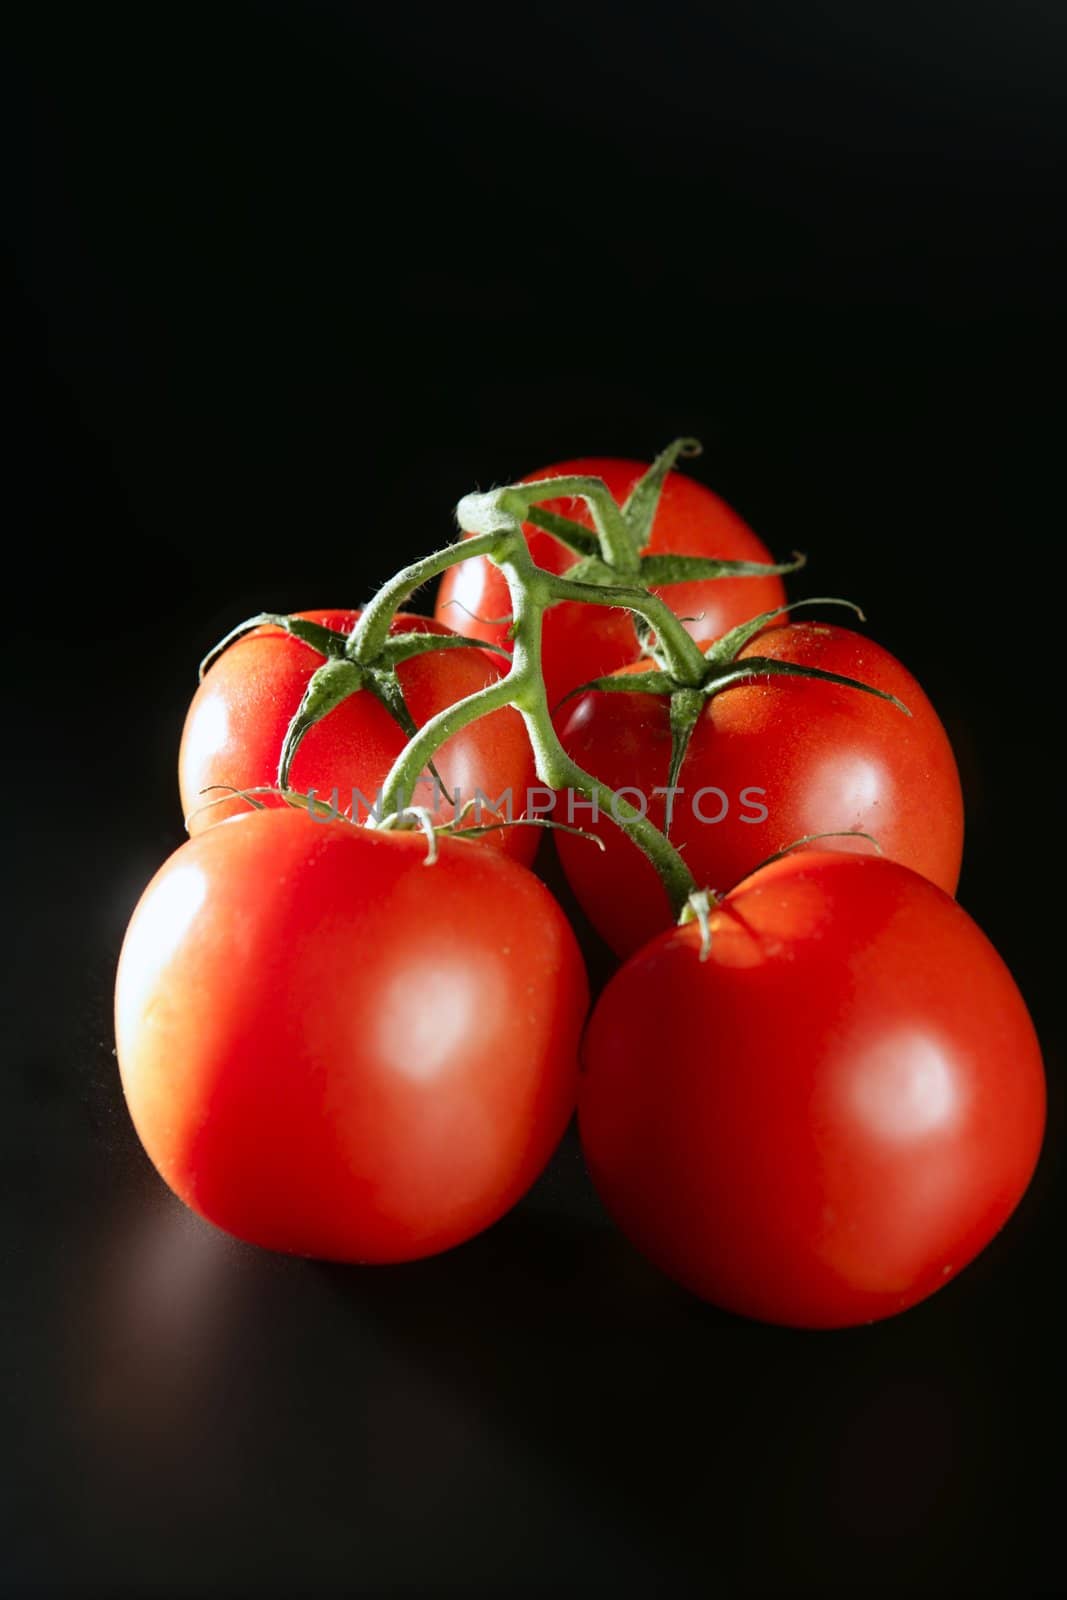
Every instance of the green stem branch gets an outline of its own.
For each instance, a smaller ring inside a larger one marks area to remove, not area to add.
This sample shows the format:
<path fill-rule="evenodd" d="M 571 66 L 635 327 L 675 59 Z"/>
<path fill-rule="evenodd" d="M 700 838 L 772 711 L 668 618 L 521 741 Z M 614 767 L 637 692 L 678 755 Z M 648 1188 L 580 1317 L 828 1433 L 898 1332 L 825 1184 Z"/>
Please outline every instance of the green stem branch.
<path fill-rule="evenodd" d="M 660 876 L 676 915 L 696 886 L 682 858 L 656 826 L 636 808 L 575 763 L 563 749 L 552 722 L 541 665 L 541 640 L 543 612 L 560 598 L 581 598 L 607 604 L 627 604 L 644 611 L 649 600 L 654 613 L 659 602 L 642 591 L 619 589 L 616 594 L 627 598 L 600 598 L 604 592 L 592 586 L 569 584 L 535 566 L 522 535 L 520 513 L 503 507 L 497 497 L 491 522 L 479 536 L 492 546 L 484 551 L 503 571 L 512 600 L 514 644 L 511 668 L 504 678 L 451 705 L 424 724 L 397 759 L 386 778 L 382 793 L 382 813 L 400 812 L 410 805 L 417 783 L 444 742 L 476 719 L 509 704 L 518 708 L 529 733 L 539 781 L 556 790 L 569 789 L 598 804 L 647 856 Z M 381 618 L 390 604 L 383 590 L 369 606 Z M 473 539 L 454 549 L 445 566 L 465 557 Z M 403 586 L 395 579 L 387 588 L 399 595 Z M 408 587 L 394 603 L 400 604 L 411 591 Z"/>
<path fill-rule="evenodd" d="M 619 586 L 583 584 L 554 574 L 550 576 L 553 601 L 573 600 L 584 603 L 626 608 L 642 617 L 656 632 L 656 650 L 668 671 L 682 684 L 695 687 L 701 684 L 707 670 L 707 663 L 702 652 L 679 619 L 662 598 L 648 591 Z"/>
<path fill-rule="evenodd" d="M 593 476 L 573 475 L 513 486 L 486 496 L 468 496 L 461 506 L 469 505 L 470 501 L 496 499 L 499 505 L 519 523 L 523 522 L 531 506 L 550 499 L 583 499 L 588 505 L 596 531 L 601 555 L 605 562 L 625 575 L 636 575 L 639 568 L 639 554 L 621 510 L 602 479 Z M 460 514 L 461 526 L 469 526 Z"/>
<path fill-rule="evenodd" d="M 463 560 L 482 555 L 491 555 L 500 532 L 489 532 L 451 545 L 401 570 L 382 587 L 368 604 L 348 639 L 346 654 L 349 659 L 361 663 L 370 663 L 376 659 L 385 644 L 394 615 L 419 587 Z"/>

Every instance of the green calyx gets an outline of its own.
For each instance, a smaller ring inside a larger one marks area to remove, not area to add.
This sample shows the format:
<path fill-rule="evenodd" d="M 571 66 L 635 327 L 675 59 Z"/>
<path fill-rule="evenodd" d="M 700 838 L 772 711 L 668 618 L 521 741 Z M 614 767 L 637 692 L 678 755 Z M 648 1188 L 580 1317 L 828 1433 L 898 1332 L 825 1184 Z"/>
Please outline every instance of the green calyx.
<path fill-rule="evenodd" d="M 637 559 L 648 542 L 665 480 L 679 459 L 699 456 L 703 449 L 698 439 L 677 438 L 660 453 L 632 489 L 622 507 L 617 506 L 602 480 L 594 478 L 559 478 L 512 486 L 508 493 L 513 496 L 509 507 L 526 521 L 549 532 L 582 558 L 596 558 L 612 572 L 611 582 L 638 574 Z M 537 505 L 537 499 L 584 498 L 588 503 L 596 531 L 595 536 L 581 524 Z M 581 581 L 595 581 L 583 576 Z"/>
<path fill-rule="evenodd" d="M 897 697 L 848 676 L 771 657 L 751 656 L 740 658 L 740 651 L 777 618 L 801 607 L 815 605 L 838 605 L 848 608 L 864 621 L 864 613 L 852 602 L 834 597 L 810 597 L 771 610 L 746 621 L 718 639 L 704 651 L 705 668 L 699 683 L 681 682 L 670 672 L 661 669 L 615 674 L 591 680 L 571 691 L 560 704 L 586 692 L 657 695 L 669 699 L 671 746 L 668 786 L 676 785 L 696 725 L 706 705 L 717 695 L 732 687 L 776 677 L 817 680 L 862 692 L 887 701 L 907 717 L 912 713 Z"/>
<path fill-rule="evenodd" d="M 356 664 L 343 659 L 328 659 L 311 677 L 297 711 L 289 725 L 279 761 L 277 783 L 279 788 L 288 790 L 291 767 L 300 744 L 308 731 L 351 695 L 363 689 L 365 680 L 363 672 Z"/>
<path fill-rule="evenodd" d="M 224 636 L 207 654 L 200 663 L 198 678 L 202 682 L 209 668 L 222 653 L 241 638 L 260 627 L 273 626 L 302 641 L 325 657 L 332 658 L 343 656 L 346 648 L 346 636 L 322 625 L 297 616 L 261 612 L 239 624 Z"/>
<path fill-rule="evenodd" d="M 496 493 L 501 503 L 512 516 L 552 534 L 580 559 L 566 573 L 571 581 L 606 586 L 635 582 L 646 588 L 700 580 L 778 575 L 797 570 L 805 561 L 800 555 L 785 563 L 764 563 L 669 555 L 645 555 L 665 481 L 679 459 L 696 457 L 703 450 L 698 440 L 679 437 L 660 453 L 634 486 L 623 505 L 618 506 L 601 478 L 570 476 L 513 485 Z M 539 505 L 539 500 L 584 499 L 589 508 L 595 530 Z M 642 619 L 634 617 L 642 644 L 650 631 Z"/>
<path fill-rule="evenodd" d="M 409 741 L 418 730 L 405 701 L 396 669 L 404 662 L 435 651 L 465 648 L 487 650 L 509 660 L 508 653 L 499 647 L 462 635 L 417 630 L 386 634 L 380 644 L 375 636 L 371 648 L 360 649 L 362 620 L 347 635 L 300 616 L 261 612 L 232 629 L 205 657 L 199 669 L 200 682 L 216 659 L 236 641 L 262 626 L 274 626 L 306 644 L 325 658 L 308 682 L 300 704 L 289 725 L 279 761 L 276 780 L 279 790 L 291 792 L 289 779 L 294 758 L 307 732 L 352 695 L 367 690 L 382 704 Z M 435 778 L 439 777 L 431 761 L 429 770 Z"/>

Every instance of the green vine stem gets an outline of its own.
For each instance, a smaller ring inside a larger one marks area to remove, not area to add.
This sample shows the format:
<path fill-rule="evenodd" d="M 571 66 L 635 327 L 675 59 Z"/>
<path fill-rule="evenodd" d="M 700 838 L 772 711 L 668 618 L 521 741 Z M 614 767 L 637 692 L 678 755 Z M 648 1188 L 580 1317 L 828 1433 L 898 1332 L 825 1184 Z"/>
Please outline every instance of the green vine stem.
<path fill-rule="evenodd" d="M 620 585 L 590 584 L 545 572 L 530 561 L 529 570 L 538 579 L 552 580 L 545 606 L 564 600 L 626 608 L 636 613 L 656 631 L 658 650 L 672 674 L 679 682 L 699 684 L 707 668 L 704 656 L 682 623 L 662 598 L 647 591 Z M 588 497 L 596 521 L 593 485 L 598 487 L 615 506 L 601 479 L 574 478 L 543 480 L 483 494 L 471 494 L 461 499 L 456 512 L 457 520 L 477 537 L 505 537 L 508 553 L 519 553 L 515 538 L 532 504 L 539 498 L 568 494 L 574 497 Z M 637 552 L 624 528 L 624 535 L 633 554 L 632 572 L 637 572 Z M 509 577 L 504 563 L 490 551 L 490 556 Z M 467 551 L 475 540 L 469 539 L 463 543 Z M 513 610 L 513 633 L 519 618 Z M 509 578 L 513 602 L 516 594 Z"/>
<path fill-rule="evenodd" d="M 478 514 L 470 508 L 481 502 L 492 502 L 494 511 L 499 506 L 520 523 L 526 519 L 531 507 L 545 499 L 584 499 L 589 507 L 596 531 L 601 556 L 606 563 L 626 576 L 636 576 L 639 564 L 639 548 L 633 540 L 622 510 L 615 501 L 603 480 L 592 476 L 567 476 L 536 481 L 483 495 L 471 495 L 461 501 L 457 516 L 462 526 L 474 534 L 480 530 L 466 517 Z"/>
<path fill-rule="evenodd" d="M 420 586 L 440 575 L 459 560 L 468 556 L 491 555 L 499 535 L 490 534 L 467 540 L 462 544 L 463 557 L 457 555 L 455 546 L 447 547 L 403 569 L 383 586 L 365 608 L 347 643 L 346 654 L 350 660 L 363 664 L 376 660 L 384 647 L 393 618 L 402 605 Z"/>
<path fill-rule="evenodd" d="M 561 482 L 582 485 L 581 493 L 598 480 L 553 480 L 468 498 L 461 505 L 461 518 L 475 535 L 403 570 L 383 588 L 368 606 L 350 641 L 350 655 L 358 661 L 361 650 L 373 651 L 387 635 L 391 616 L 420 584 L 473 555 L 485 554 L 503 571 L 512 600 L 514 648 L 507 676 L 442 710 L 414 735 L 387 775 L 382 792 L 382 813 L 401 812 L 410 806 L 416 785 L 443 743 L 477 718 L 510 704 L 518 710 L 527 728 L 540 781 L 555 790 L 568 788 L 604 809 L 656 867 L 676 915 L 697 886 L 680 855 L 656 826 L 635 807 L 576 764 L 563 749 L 553 726 L 541 665 L 541 627 L 544 610 L 562 600 L 575 599 L 603 605 L 626 606 L 656 628 L 663 649 L 680 678 L 707 670 L 703 656 L 665 602 L 643 590 L 578 584 L 536 567 L 521 531 L 529 496 L 559 495 Z"/>

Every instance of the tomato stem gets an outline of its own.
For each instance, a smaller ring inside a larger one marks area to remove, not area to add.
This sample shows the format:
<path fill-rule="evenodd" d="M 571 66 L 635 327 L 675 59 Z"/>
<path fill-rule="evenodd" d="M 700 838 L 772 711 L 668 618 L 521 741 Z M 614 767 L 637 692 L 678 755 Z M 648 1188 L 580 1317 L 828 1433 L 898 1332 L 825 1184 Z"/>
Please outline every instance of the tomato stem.
<path fill-rule="evenodd" d="M 383 785 L 381 805 L 385 814 L 407 810 L 416 786 L 441 746 L 462 728 L 481 717 L 511 704 L 520 712 L 529 735 L 539 781 L 556 790 L 570 789 L 607 812 L 656 868 L 675 913 L 680 912 L 696 885 L 682 858 L 658 828 L 636 808 L 575 763 L 565 752 L 554 729 L 544 681 L 541 658 L 542 621 L 545 610 L 561 600 L 576 599 L 596 604 L 628 607 L 667 635 L 669 651 L 681 633 L 686 643 L 672 657 L 680 673 L 693 672 L 692 651 L 701 670 L 706 666 L 698 649 L 662 601 L 642 590 L 618 586 L 605 589 L 564 579 L 536 567 L 522 533 L 526 489 L 546 492 L 544 484 L 471 497 L 462 503 L 462 519 L 467 527 L 476 522 L 475 536 L 409 567 L 383 587 L 368 606 L 349 643 L 352 656 L 381 649 L 393 613 L 421 583 L 472 555 L 485 555 L 503 571 L 512 600 L 514 648 L 508 675 L 442 710 L 419 729 L 396 760 Z M 563 480 L 567 485 L 595 483 L 599 480 Z M 560 480 L 553 480 L 553 492 L 558 494 Z M 363 631 L 369 616 L 373 624 Z"/>
<path fill-rule="evenodd" d="M 516 485 L 484 495 L 467 496 L 460 504 L 466 510 L 476 501 L 495 501 L 522 523 L 531 507 L 541 501 L 563 499 L 583 499 L 588 505 L 596 531 L 601 556 L 605 563 L 624 576 L 636 576 L 639 568 L 639 547 L 632 536 L 624 514 L 601 478 L 585 475 L 570 475 Z M 463 514 L 458 516 L 462 527 L 476 531 Z"/>
<path fill-rule="evenodd" d="M 481 554 L 491 555 L 496 536 L 490 534 L 467 540 L 445 548 L 401 570 L 381 588 L 363 611 L 347 642 L 346 653 L 349 659 L 364 664 L 375 662 L 383 650 L 395 614 L 414 591 L 461 560 Z"/>
<path fill-rule="evenodd" d="M 530 569 L 551 586 L 545 605 L 571 601 L 628 609 L 649 624 L 657 633 L 657 653 L 679 682 L 695 685 L 701 683 L 707 667 L 701 651 L 673 611 L 661 598 L 645 589 L 618 584 L 587 583 L 536 569 L 531 560 Z M 601 479 L 572 477 L 542 480 L 481 494 L 470 494 L 460 501 L 456 514 L 461 526 L 488 538 L 495 530 L 521 534 L 521 523 L 533 501 L 563 494 L 589 497 L 595 522 L 598 516 L 599 488 L 621 519 L 622 514 Z M 641 563 L 624 525 L 622 534 L 632 554 L 633 560 L 610 560 L 609 565 L 637 577 Z M 490 550 L 489 557 L 502 567 Z M 507 548 L 515 549 L 512 539 Z M 606 561 L 609 553 L 602 548 Z"/>
<path fill-rule="evenodd" d="M 552 575 L 552 603 L 566 600 L 629 609 L 645 620 L 656 632 L 656 654 L 677 681 L 691 687 L 700 686 L 706 673 L 706 662 L 700 649 L 678 618 L 662 598 L 650 592 L 634 590 L 628 587 L 584 584 L 561 576 Z"/>

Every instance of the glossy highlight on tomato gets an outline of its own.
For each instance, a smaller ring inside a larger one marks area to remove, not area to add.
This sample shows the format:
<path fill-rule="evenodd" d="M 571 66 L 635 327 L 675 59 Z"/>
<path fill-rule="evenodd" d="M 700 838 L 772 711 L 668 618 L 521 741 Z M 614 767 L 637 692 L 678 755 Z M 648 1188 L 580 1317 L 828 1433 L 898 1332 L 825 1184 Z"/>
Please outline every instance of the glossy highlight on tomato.
<path fill-rule="evenodd" d="M 179 757 L 180 797 L 193 834 L 248 808 L 238 797 L 209 805 L 212 784 L 246 790 L 274 784 L 288 726 L 322 657 L 303 641 L 270 625 L 255 629 L 228 647 L 213 663 L 193 698 L 186 720 Z M 354 789 L 365 799 L 356 803 L 362 821 L 408 738 L 386 708 L 366 689 L 346 699 L 304 735 L 291 767 L 290 787 L 328 801 L 336 787 L 341 811 L 348 810 Z M 430 806 L 437 822 L 451 822 L 457 813 L 443 791 L 465 802 L 481 796 L 490 803 L 511 791 L 510 815 L 519 817 L 536 774 L 529 741 L 518 712 L 507 706 L 468 726 L 444 744 L 434 763 L 442 781 L 438 796 L 428 775 L 414 795 L 414 803 Z M 399 665 L 397 677 L 416 727 L 420 727 L 439 711 L 503 676 L 507 664 L 472 646 L 415 656 Z M 526 864 L 532 860 L 541 839 L 538 828 L 517 825 L 482 834 L 481 841 Z M 454 630 L 425 617 L 399 614 L 389 631 L 446 634 Z M 348 634 L 361 613 L 319 610 L 297 615 Z M 492 806 L 483 806 L 482 821 L 492 820 Z M 285 805 L 281 798 L 265 797 L 268 804 Z M 471 812 L 465 825 L 479 821 Z"/>
<path fill-rule="evenodd" d="M 907 868 L 879 858 L 804 849 L 754 873 L 712 913 L 710 957 L 702 962 L 697 924 L 667 932 L 644 947 L 614 975 L 595 1008 L 584 1041 L 579 1121 L 590 1174 L 610 1213 L 640 1251 L 676 1281 L 720 1307 L 766 1321 L 811 1328 L 841 1327 L 888 1317 L 928 1297 L 968 1264 L 1006 1222 L 1027 1187 L 1042 1145 L 1046 1091 L 1039 1047 L 1023 1001 L 1003 961 L 965 912 L 943 892 Z"/>
<path fill-rule="evenodd" d="M 475 843 L 445 838 L 431 866 L 423 834 L 377 832 L 287 809 L 254 812 L 205 830 L 182 846 L 152 880 L 133 915 L 121 954 L 116 991 L 117 1053 L 128 1107 L 144 1147 L 166 1182 L 194 1211 L 243 1240 L 281 1251 L 344 1261 L 399 1262 L 447 1249 L 487 1227 L 515 1203 L 539 1174 L 562 1134 L 575 1103 L 578 1043 L 588 997 L 583 963 L 569 925 L 550 894 L 528 870 Z"/>
<path fill-rule="evenodd" d="M 571 689 L 637 659 L 640 653 L 629 612 L 563 601 L 545 615 L 543 637 L 543 669 L 549 705 L 554 707 Z M 678 471 L 667 474 L 645 553 L 675 554 L 770 563 L 774 557 L 738 514 L 709 489 Z M 654 588 L 699 641 L 710 641 L 744 620 L 784 604 L 785 594 L 780 577 L 737 577 L 673 584 Z M 458 632 L 509 648 L 510 595 L 502 572 L 480 556 L 451 568 L 442 579 L 434 615 Z M 563 462 L 529 474 L 525 481 L 572 475 L 599 476 L 620 506 L 647 469 L 647 463 L 608 457 L 587 457 Z M 562 575 L 579 559 L 550 534 L 528 523 L 523 530 L 534 561 L 543 568 Z M 566 499 L 547 502 L 545 508 L 590 528 L 593 522 L 584 501 Z"/>
<path fill-rule="evenodd" d="M 864 636 L 835 625 L 800 621 L 762 631 L 741 651 L 739 660 L 756 655 L 835 672 L 897 697 L 912 714 L 853 688 L 801 678 L 768 678 L 727 688 L 708 701 L 696 725 L 677 782 L 684 791 L 673 800 L 670 835 L 700 886 L 726 892 L 778 850 L 812 834 L 855 830 L 873 835 L 884 855 L 916 870 L 951 895 L 957 887 L 963 846 L 963 804 L 956 762 L 945 730 L 918 682 L 890 653 Z M 654 791 L 667 785 L 671 754 L 669 707 L 664 697 L 591 691 L 575 699 L 558 720 L 562 744 L 576 762 L 617 791 L 630 786 L 647 799 L 650 818 L 663 829 L 668 799 Z M 567 877 L 591 922 L 619 954 L 628 955 L 673 921 L 666 894 L 652 865 L 605 815 L 593 822 L 587 809 L 578 820 L 603 840 L 602 852 L 580 837 L 557 832 L 556 842 Z M 872 849 L 866 840 L 851 845 L 835 841 L 835 848 Z"/>

